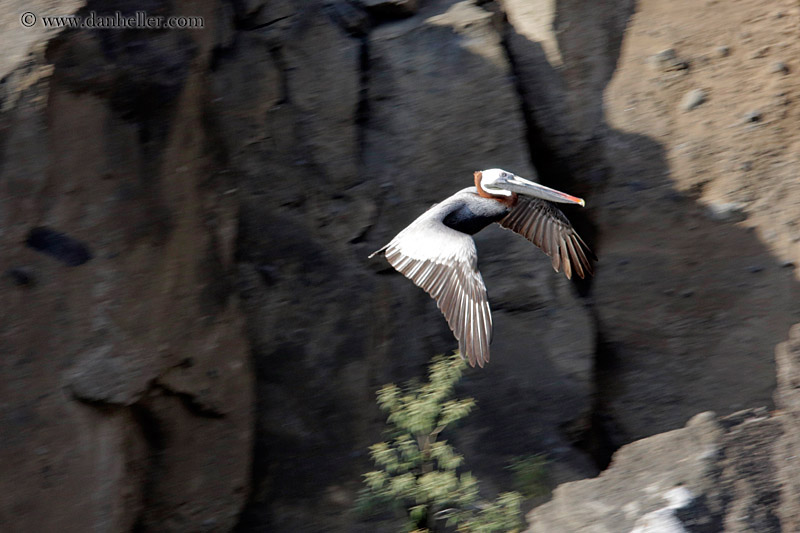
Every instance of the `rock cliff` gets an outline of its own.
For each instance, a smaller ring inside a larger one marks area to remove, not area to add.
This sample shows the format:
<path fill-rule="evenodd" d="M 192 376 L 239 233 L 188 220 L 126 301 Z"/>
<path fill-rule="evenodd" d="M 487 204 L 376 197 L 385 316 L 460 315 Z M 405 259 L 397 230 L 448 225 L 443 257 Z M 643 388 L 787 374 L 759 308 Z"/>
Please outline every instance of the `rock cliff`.
<path fill-rule="evenodd" d="M 0 394 L 0 459 L 1 465 L 0 530 L 12 531 L 230 530 L 250 489 L 254 402 L 254 376 L 235 286 L 234 251 L 239 208 L 227 177 L 219 171 L 204 111 L 209 97 L 206 71 L 214 40 L 213 26 L 206 31 L 132 34 L 119 30 L 105 32 L 65 31 L 33 45 L 29 53 L 2 71 L 2 180 L 2 296 Z M 55 15 L 132 6 L 41 2 L 25 9 Z M 18 24 L 22 4 L 1 9 Z M 208 4 L 198 8 L 211 25 L 216 11 Z M 3 39 L 25 38 L 26 28 L 17 27 Z"/>
<path fill-rule="evenodd" d="M 0 325 L 0 530 L 83 531 L 353 531 L 352 502 L 369 463 L 365 448 L 381 438 L 382 421 L 373 399 L 379 386 L 421 375 L 431 355 L 454 349 L 452 336 L 431 299 L 380 260 L 366 257 L 433 203 L 469 184 L 473 170 L 499 166 L 587 198 L 587 209 L 566 211 L 601 259 L 594 280 L 571 284 L 524 240 L 493 227 L 475 236 L 496 324 L 490 365 L 467 372 L 457 394 L 476 398 L 478 409 L 451 438 L 488 494 L 510 488 L 509 459 L 547 453 L 554 496 L 529 514 L 531 531 L 641 531 L 655 524 L 692 531 L 792 531 L 800 519 L 797 449 L 797 355 L 800 296 L 794 265 L 800 260 L 797 116 L 798 5 L 790 0 L 721 2 L 635 0 L 417 0 L 197 0 L 35 1 L 0 6 L 8 53 L 0 61 L 0 288 L 4 303 Z M 202 30 L 56 30 L 19 25 L 20 14 L 63 15 L 143 11 L 153 14 L 202 16 Z"/>

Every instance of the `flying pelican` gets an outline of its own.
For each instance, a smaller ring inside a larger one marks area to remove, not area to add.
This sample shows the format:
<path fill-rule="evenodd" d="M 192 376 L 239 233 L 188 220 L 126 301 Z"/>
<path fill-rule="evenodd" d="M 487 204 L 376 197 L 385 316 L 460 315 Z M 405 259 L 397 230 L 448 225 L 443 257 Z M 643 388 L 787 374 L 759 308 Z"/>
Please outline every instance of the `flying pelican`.
<path fill-rule="evenodd" d="M 565 216 L 552 202 L 585 205 L 584 200 L 530 181 L 509 172 L 497 168 L 474 172 L 474 186 L 465 188 L 430 208 L 393 238 L 389 243 L 371 254 L 370 258 L 383 251 L 390 265 L 434 298 L 458 341 L 460 354 L 474 367 L 476 363 L 482 367 L 489 359 L 489 346 L 492 334 L 492 319 L 485 286 L 477 265 L 477 252 L 472 235 L 494 222 L 525 237 L 551 257 L 553 269 L 558 272 L 562 267 L 567 278 L 571 279 L 573 271 L 582 278 L 592 273 L 591 259 L 597 259 Z"/>

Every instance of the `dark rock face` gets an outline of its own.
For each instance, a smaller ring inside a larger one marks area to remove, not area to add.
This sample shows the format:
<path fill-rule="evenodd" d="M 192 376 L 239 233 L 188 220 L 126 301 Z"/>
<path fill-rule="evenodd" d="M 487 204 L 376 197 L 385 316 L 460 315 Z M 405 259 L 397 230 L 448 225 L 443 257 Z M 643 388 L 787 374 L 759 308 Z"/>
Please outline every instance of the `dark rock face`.
<path fill-rule="evenodd" d="M 0 122 L 2 133 L 0 270 L 33 273 L 35 283 L 2 284 L 3 315 L 0 324 L 0 462 L 4 474 L 0 478 L 0 528 L 4 531 L 222 531 L 232 529 L 249 491 L 253 425 L 253 376 L 243 331 L 244 322 L 233 288 L 233 251 L 238 209 L 233 197 L 222 194 L 232 186 L 217 174 L 201 110 L 205 107 L 204 68 L 213 44 L 213 32 L 113 31 L 72 31 L 61 33 L 2 78 L 14 97 L 4 101 Z M 68 14 L 77 8 L 72 2 L 48 2 L 38 14 Z M 200 14 L 212 25 L 215 11 L 209 5 Z M 117 7 L 133 8 L 133 2 L 117 2 Z"/>
<path fill-rule="evenodd" d="M 0 65 L 0 288 L 4 303 L 0 329 L 0 530 L 229 531 L 374 531 L 374 524 L 358 524 L 351 507 L 369 462 L 365 450 L 383 436 L 373 394 L 381 385 L 420 376 L 431 356 L 455 349 L 455 341 L 431 299 L 379 258 L 366 258 L 432 204 L 472 183 L 472 171 L 497 166 L 587 198 L 589 209 L 566 211 L 601 259 L 595 279 L 571 285 L 525 240 L 492 226 L 474 235 L 495 321 L 491 363 L 484 369 L 467 371 L 457 394 L 477 398 L 477 411 L 451 437 L 488 494 L 510 488 L 509 459 L 546 452 L 554 485 L 595 475 L 623 443 L 665 432 L 622 448 L 602 477 L 561 485 L 553 499 L 530 514 L 532 531 L 644 530 L 653 524 L 691 531 L 791 531 L 800 528 L 797 403 L 798 331 L 778 349 L 778 417 L 747 409 L 770 404 L 776 377 L 771 351 L 800 315 L 797 281 L 788 265 L 797 264 L 795 164 L 794 77 L 770 74 L 769 40 L 794 28 L 795 13 L 770 21 L 777 27 L 735 43 L 722 30 L 761 20 L 744 8 L 657 0 L 350 1 L 245 0 L 80 2 L 43 0 L 31 3 L 43 13 L 134 12 L 204 16 L 205 29 L 188 31 L 48 31 L 38 27 L 12 35 Z M 689 114 L 680 109 L 681 97 L 700 86 L 709 98 Z M 729 72 L 725 62 L 742 52 L 754 63 Z M 758 107 L 759 122 L 742 124 L 740 117 Z M 722 42 L 733 43 L 725 55 L 708 55 Z M 769 83 L 750 83 L 754 71 L 769 75 Z M 794 40 L 776 49 L 796 58 Z M 734 100 L 743 86 L 753 90 L 746 101 Z M 671 50 L 653 69 L 652 56 Z"/>
<path fill-rule="evenodd" d="M 417 12 L 419 5 L 419 0 L 357 0 L 363 8 L 379 17 L 405 17 L 413 15 Z"/>

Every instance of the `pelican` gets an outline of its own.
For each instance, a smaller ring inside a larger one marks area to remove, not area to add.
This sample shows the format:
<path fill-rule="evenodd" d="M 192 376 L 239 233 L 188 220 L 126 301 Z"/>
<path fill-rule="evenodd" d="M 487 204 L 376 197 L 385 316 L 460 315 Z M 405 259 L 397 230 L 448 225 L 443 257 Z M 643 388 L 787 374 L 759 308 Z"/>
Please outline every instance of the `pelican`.
<path fill-rule="evenodd" d="M 501 169 L 495 168 L 474 172 L 474 186 L 465 188 L 427 210 L 383 247 L 371 254 L 370 258 L 382 252 L 393 267 L 434 298 L 458 341 L 460 354 L 474 367 L 476 363 L 481 367 L 490 360 L 489 346 L 492 335 L 492 319 L 485 286 L 477 265 L 477 251 L 472 235 L 494 222 L 526 238 L 550 256 L 555 271 L 562 269 L 569 280 L 575 272 L 581 278 L 593 274 L 590 259 L 596 260 L 594 254 L 576 232 L 567 218 L 552 202 L 585 205 L 583 199 L 538 184 Z"/>

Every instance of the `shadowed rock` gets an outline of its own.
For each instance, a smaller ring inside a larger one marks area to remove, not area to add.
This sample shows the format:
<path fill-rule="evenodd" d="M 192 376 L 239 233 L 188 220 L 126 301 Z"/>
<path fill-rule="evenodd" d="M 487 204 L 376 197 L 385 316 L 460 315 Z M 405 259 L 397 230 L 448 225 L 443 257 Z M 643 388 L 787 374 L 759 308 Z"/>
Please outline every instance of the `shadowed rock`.
<path fill-rule="evenodd" d="M 69 266 L 78 266 L 83 264 L 92 259 L 92 254 L 87 245 L 80 241 L 63 233 L 57 231 L 46 227 L 36 227 L 31 230 L 26 240 L 26 245 L 31 248 L 49 255 Z"/>

